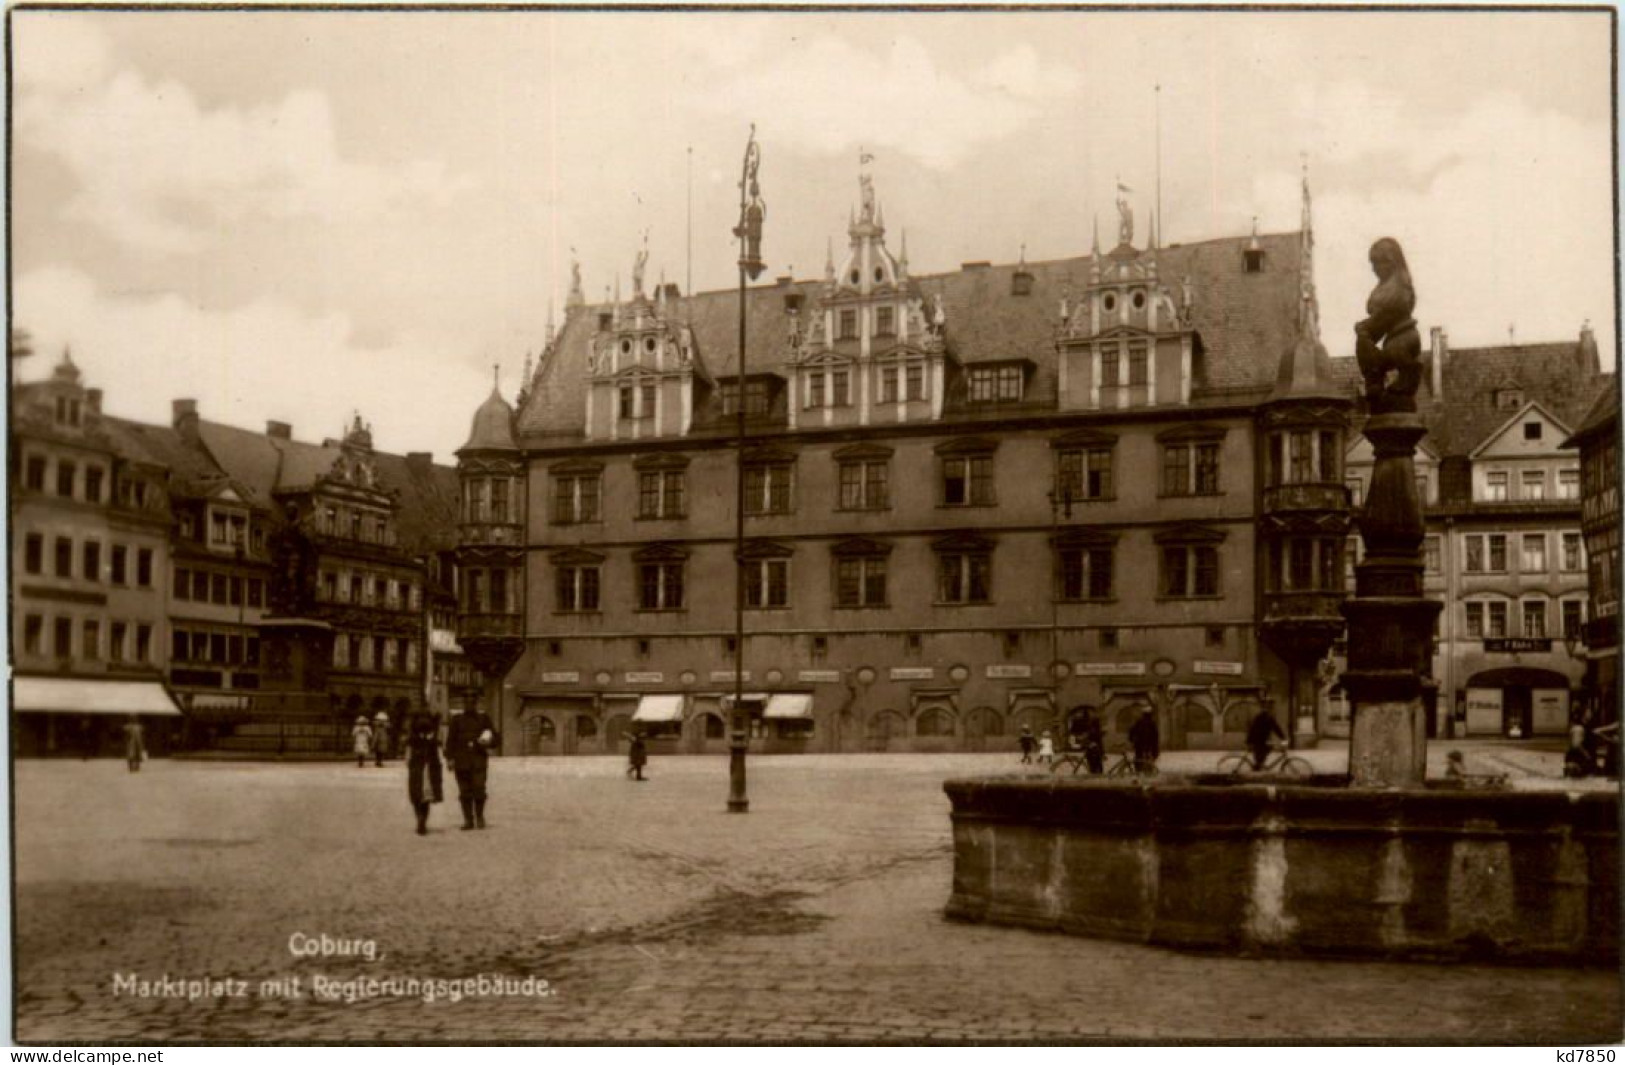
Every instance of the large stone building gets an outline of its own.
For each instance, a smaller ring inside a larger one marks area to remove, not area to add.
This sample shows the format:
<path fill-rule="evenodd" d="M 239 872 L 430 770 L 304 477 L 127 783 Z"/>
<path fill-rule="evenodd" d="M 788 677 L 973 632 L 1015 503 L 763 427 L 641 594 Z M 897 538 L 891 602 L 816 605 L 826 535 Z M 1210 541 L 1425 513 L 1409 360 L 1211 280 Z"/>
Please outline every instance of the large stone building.
<path fill-rule="evenodd" d="M 171 516 L 164 472 L 102 413 L 102 391 L 88 387 L 66 352 L 48 378 L 13 386 L 10 413 L 12 466 L 10 499 L 12 607 L 13 748 L 18 754 L 94 753 L 114 747 L 127 714 L 144 716 L 151 748 L 166 749 L 179 711 L 162 684 L 169 659 L 170 626 L 166 613 Z"/>
<path fill-rule="evenodd" d="M 1581 524 L 1589 566 L 1589 613 L 1584 632 L 1587 668 L 1584 688 L 1594 726 L 1617 725 L 1620 719 L 1619 666 L 1619 607 L 1621 591 L 1621 531 L 1620 398 L 1617 378 L 1611 381 L 1565 446 L 1579 449 L 1581 464 Z"/>
<path fill-rule="evenodd" d="M 1137 244 L 1129 205 L 1121 204 L 1116 246 L 1053 263 L 968 263 L 952 274 L 912 274 L 905 244 L 893 250 L 867 174 L 842 255 L 829 254 L 819 281 L 781 280 L 749 290 L 747 371 L 738 364 L 738 295 L 645 290 L 639 262 L 629 299 L 589 306 L 576 276 L 565 316 L 512 410 L 496 395 L 481 408 L 459 462 L 464 478 L 463 568 L 477 555 L 488 575 L 464 584 L 461 642 L 483 639 L 514 665 L 487 693 L 512 753 L 615 751 L 632 720 L 644 721 L 668 750 L 723 750 L 727 696 L 734 689 L 735 469 L 745 464 L 745 685 L 754 744 L 767 750 L 1006 749 L 1021 726 L 1066 730 L 1073 707 L 1095 706 L 1119 737 L 1142 704 L 1156 707 L 1169 745 L 1232 746 L 1260 705 L 1286 716 L 1291 682 L 1312 694 L 1314 665 L 1335 633 L 1347 508 L 1342 463 L 1347 412 L 1315 333 L 1309 230 L 1159 247 L 1154 233 Z M 749 428 L 742 457 L 734 445 L 738 404 Z"/>
<path fill-rule="evenodd" d="M 1584 676 L 1584 653 L 1579 639 L 1587 611 L 1587 573 L 1581 523 L 1581 474 L 1579 456 L 1562 446 L 1601 394 L 1614 389 L 1613 377 L 1602 373 L 1594 336 L 1587 327 L 1574 342 L 1452 349 L 1443 330 L 1434 328 L 1418 409 L 1429 429 L 1416 458 L 1418 492 L 1424 502 L 1426 591 L 1447 605 L 1439 617 L 1433 668 L 1440 695 L 1428 728 L 1436 736 L 1559 735 L 1568 727 L 1571 698 Z M 1368 442 L 1354 437 L 1347 459 L 1347 478 L 1357 508 L 1369 481 L 1373 462 Z M 1328 668 L 1323 728 L 1333 734 L 1347 734 L 1347 708 Z M 1350 579 L 1359 544 L 1351 537 L 1348 558 Z M 1338 360 L 1346 377 L 1352 360 Z"/>

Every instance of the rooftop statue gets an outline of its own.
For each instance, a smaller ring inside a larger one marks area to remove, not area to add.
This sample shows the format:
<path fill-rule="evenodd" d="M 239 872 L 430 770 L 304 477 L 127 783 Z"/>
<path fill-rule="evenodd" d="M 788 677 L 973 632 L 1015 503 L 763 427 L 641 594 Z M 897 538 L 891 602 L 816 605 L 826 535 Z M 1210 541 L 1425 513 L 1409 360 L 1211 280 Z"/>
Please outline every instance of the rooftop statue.
<path fill-rule="evenodd" d="M 1378 281 L 1367 302 L 1368 317 L 1355 325 L 1357 362 L 1365 384 L 1365 392 L 1371 414 L 1416 411 L 1415 395 L 1420 381 L 1420 339 L 1413 316 L 1416 297 L 1402 248 L 1394 239 L 1384 237 L 1373 244 L 1368 257 Z"/>

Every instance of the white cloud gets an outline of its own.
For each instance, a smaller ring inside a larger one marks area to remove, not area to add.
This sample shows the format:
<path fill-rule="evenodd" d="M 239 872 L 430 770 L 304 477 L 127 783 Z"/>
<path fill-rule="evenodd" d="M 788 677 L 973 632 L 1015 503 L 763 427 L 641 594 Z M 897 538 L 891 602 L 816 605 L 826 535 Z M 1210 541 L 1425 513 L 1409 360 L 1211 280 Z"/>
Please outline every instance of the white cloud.
<path fill-rule="evenodd" d="M 72 14 L 31 11 L 13 14 L 15 33 L 13 44 L 16 66 L 16 85 L 20 93 L 42 92 L 70 93 L 99 82 L 107 71 L 109 50 L 105 36 L 86 22 Z"/>
<path fill-rule="evenodd" d="M 26 377 L 42 377 L 69 344 L 89 386 L 103 388 L 109 412 L 167 425 L 172 398 L 198 397 L 205 418 L 246 428 L 260 428 L 269 418 L 293 423 L 297 438 L 314 441 L 336 435 L 356 408 L 373 426 L 376 445 L 389 451 L 433 450 L 438 461 L 453 461 L 451 452 L 464 442 L 472 412 L 490 388 L 489 377 L 453 351 L 421 336 L 397 335 L 385 346 L 363 345 L 345 314 L 309 316 L 272 297 L 229 310 L 207 311 L 173 293 L 154 297 L 106 292 L 78 268 L 58 266 L 36 269 L 17 280 L 13 320 L 32 334 L 37 353 L 23 368 Z M 517 374 L 507 375 L 509 399 Z"/>
<path fill-rule="evenodd" d="M 394 166 L 358 162 L 342 157 L 332 108 L 325 94 L 309 90 L 290 93 L 279 101 L 257 106 L 206 108 L 178 81 L 151 82 L 129 69 L 105 78 L 105 55 L 97 51 L 94 37 L 56 34 L 21 51 L 33 80 L 25 84 L 17 108 L 18 136 L 24 145 L 52 154 L 68 166 L 78 187 L 67 207 L 70 214 L 143 251 L 164 253 L 195 252 L 213 241 L 228 238 L 231 226 L 253 219 L 307 219 L 324 225 L 367 220 L 443 204 L 472 187 L 468 177 L 450 174 L 442 161 L 430 159 Z M 61 55 L 79 59 L 60 71 L 49 62 Z"/>
<path fill-rule="evenodd" d="M 694 102 L 703 109 L 740 120 L 750 115 L 771 115 L 774 134 L 816 154 L 836 154 L 862 147 L 903 151 L 931 168 L 947 169 L 966 160 L 978 148 L 1031 126 L 1051 99 L 1076 90 L 1076 75 L 1061 66 L 1046 66 L 1032 47 L 1023 45 L 1001 52 L 980 68 L 962 75 L 939 64 L 929 49 L 913 37 L 896 37 L 887 50 L 872 50 L 828 34 L 801 41 L 746 69 L 735 64 L 726 74 L 696 87 Z"/>

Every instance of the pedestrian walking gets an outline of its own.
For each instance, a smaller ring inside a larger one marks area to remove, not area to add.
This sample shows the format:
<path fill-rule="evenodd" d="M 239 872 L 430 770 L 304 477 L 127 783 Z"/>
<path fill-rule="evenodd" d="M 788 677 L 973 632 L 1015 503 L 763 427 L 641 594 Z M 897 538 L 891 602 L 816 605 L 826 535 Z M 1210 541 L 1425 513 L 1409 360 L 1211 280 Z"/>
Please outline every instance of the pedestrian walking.
<path fill-rule="evenodd" d="M 373 724 L 373 753 L 376 766 L 382 767 L 385 759 L 389 756 L 390 730 L 390 719 L 387 712 L 380 710 L 375 716 Z"/>
<path fill-rule="evenodd" d="M 352 730 L 353 744 L 353 750 L 356 756 L 358 768 L 363 768 L 367 758 L 372 754 L 372 730 L 365 716 L 358 716 Z"/>
<path fill-rule="evenodd" d="M 1136 769 L 1143 772 L 1152 769 L 1160 755 L 1160 733 L 1151 705 L 1143 705 L 1140 716 L 1130 728 L 1128 735 L 1129 742 L 1133 746 Z"/>
<path fill-rule="evenodd" d="M 484 814 L 487 801 L 487 773 L 490 747 L 495 744 L 495 727 L 490 717 L 481 710 L 467 709 L 451 719 L 446 738 L 446 750 L 458 784 L 459 800 L 464 818 L 463 830 L 486 827 Z"/>
<path fill-rule="evenodd" d="M 1053 764 L 1054 754 L 1054 742 L 1049 730 L 1044 730 L 1039 738 L 1037 758 L 1038 763 L 1048 765 Z"/>
<path fill-rule="evenodd" d="M 130 772 L 138 772 L 142 762 L 147 756 L 144 741 L 143 727 L 137 716 L 132 714 L 124 725 L 126 761 Z"/>
<path fill-rule="evenodd" d="M 431 804 L 443 802 L 443 775 L 440 751 L 440 723 L 437 716 L 425 709 L 414 714 L 409 721 L 405 738 L 408 762 L 408 793 L 416 818 L 418 835 L 427 834 L 427 822 Z"/>
<path fill-rule="evenodd" d="M 1021 764 L 1031 764 L 1033 760 L 1033 754 L 1036 744 L 1030 726 L 1024 725 L 1018 740 L 1021 753 Z"/>
<path fill-rule="evenodd" d="M 643 769 L 647 762 L 647 746 L 643 733 L 641 729 L 630 732 L 629 762 L 626 775 L 640 782 L 646 779 L 643 775 Z"/>

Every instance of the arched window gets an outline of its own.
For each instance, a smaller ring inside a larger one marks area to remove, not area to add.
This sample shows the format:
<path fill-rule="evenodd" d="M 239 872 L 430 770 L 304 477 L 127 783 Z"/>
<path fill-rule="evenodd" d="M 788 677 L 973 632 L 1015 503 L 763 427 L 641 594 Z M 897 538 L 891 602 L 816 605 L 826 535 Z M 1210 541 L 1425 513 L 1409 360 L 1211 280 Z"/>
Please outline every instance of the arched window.
<path fill-rule="evenodd" d="M 954 736 L 954 721 L 952 715 L 942 708 L 928 708 L 917 715 L 915 723 L 915 735 L 922 737 Z"/>

